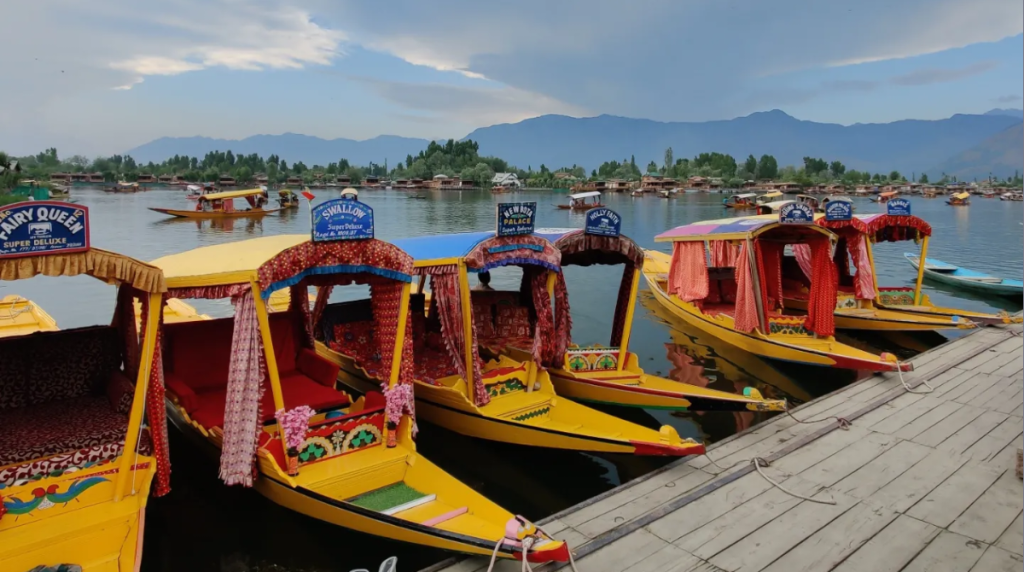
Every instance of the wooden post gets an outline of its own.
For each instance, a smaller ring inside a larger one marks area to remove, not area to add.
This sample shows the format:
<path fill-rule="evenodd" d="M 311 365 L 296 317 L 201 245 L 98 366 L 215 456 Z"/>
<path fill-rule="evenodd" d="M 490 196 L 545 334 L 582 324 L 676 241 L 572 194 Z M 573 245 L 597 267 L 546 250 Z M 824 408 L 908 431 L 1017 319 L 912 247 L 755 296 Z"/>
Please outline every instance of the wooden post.
<path fill-rule="evenodd" d="M 475 395 L 474 378 L 475 362 L 474 357 L 476 348 L 473 347 L 472 327 L 473 323 L 472 308 L 468 277 L 468 271 L 464 261 L 458 262 L 460 304 L 462 311 L 463 324 L 465 341 L 464 354 L 467 377 L 466 381 L 467 389 L 467 395 L 471 404 L 475 405 Z"/>
<path fill-rule="evenodd" d="M 396 344 L 393 352 L 392 361 L 391 373 L 388 384 L 389 388 L 393 388 L 398 381 L 403 354 L 403 346 L 405 338 L 409 306 L 409 299 L 411 288 L 411 283 L 403 283 L 399 311 L 398 331 L 396 335 Z"/>
<path fill-rule="evenodd" d="M 761 296 L 760 281 L 756 259 L 756 254 L 753 247 L 752 240 L 748 237 L 746 241 L 747 255 L 751 273 L 752 283 L 755 293 L 755 304 L 758 315 L 758 320 L 762 333 L 766 336 L 770 335 L 770 330 L 768 327 L 766 311 L 764 307 L 764 301 Z"/>
<path fill-rule="evenodd" d="M 148 297 L 149 308 L 144 331 L 143 343 L 133 399 L 126 435 L 114 492 L 114 502 L 118 502 L 124 497 L 129 477 L 134 474 L 135 450 L 138 444 L 139 433 L 145 408 L 149 381 L 156 344 L 156 337 L 161 314 L 163 310 L 161 294 L 151 293 Z M 133 312 L 135 308 L 132 301 L 118 311 Z"/>
<path fill-rule="evenodd" d="M 625 362 L 628 358 L 628 345 L 631 332 L 631 327 L 634 315 L 638 288 L 641 271 L 639 268 L 634 270 L 631 288 L 624 323 L 622 327 L 622 337 L 620 341 L 620 347 L 617 365 L 617 371 L 623 371 Z"/>
<path fill-rule="evenodd" d="M 916 306 L 921 304 L 921 291 L 923 280 L 926 263 L 926 258 L 929 240 L 930 237 L 926 236 L 923 239 L 919 256 L 918 273 L 915 287 L 914 298 L 914 304 Z"/>
<path fill-rule="evenodd" d="M 258 282 L 252 279 L 250 282 L 260 329 L 264 350 L 265 362 L 271 387 L 275 411 L 284 409 L 283 393 L 281 387 L 278 368 L 276 362 L 276 357 L 274 352 L 272 338 L 266 306 L 262 298 Z M 287 446 L 283 426 L 275 419 L 284 456 L 287 460 Z M 287 470 L 287 467 L 281 467 L 282 470 Z"/>

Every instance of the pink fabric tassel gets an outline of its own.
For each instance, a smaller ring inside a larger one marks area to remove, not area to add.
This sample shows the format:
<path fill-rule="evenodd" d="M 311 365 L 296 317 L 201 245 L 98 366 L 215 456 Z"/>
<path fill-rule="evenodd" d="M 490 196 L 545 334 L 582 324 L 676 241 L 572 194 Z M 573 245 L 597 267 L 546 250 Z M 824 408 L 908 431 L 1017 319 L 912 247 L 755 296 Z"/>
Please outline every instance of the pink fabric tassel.
<path fill-rule="evenodd" d="M 260 430 L 261 402 L 265 372 L 262 353 L 263 348 L 252 290 L 232 300 L 236 308 L 225 406 L 224 431 L 220 467 L 220 477 L 227 485 L 240 484 L 248 487 L 253 485 L 253 468 L 258 445 L 258 435 Z"/>

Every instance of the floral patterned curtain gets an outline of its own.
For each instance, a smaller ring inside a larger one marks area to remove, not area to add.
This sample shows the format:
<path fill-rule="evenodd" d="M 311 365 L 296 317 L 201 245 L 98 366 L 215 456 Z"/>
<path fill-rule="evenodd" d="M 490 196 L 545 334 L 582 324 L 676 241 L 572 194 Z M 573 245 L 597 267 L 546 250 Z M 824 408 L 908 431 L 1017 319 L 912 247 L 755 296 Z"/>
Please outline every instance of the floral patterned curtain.
<path fill-rule="evenodd" d="M 556 279 L 554 293 L 554 300 L 555 342 L 553 346 L 553 352 L 549 358 L 548 367 L 560 367 L 563 363 L 565 352 L 571 344 L 571 338 L 572 322 L 564 273 L 559 272 Z"/>
<path fill-rule="evenodd" d="M 375 336 L 382 365 L 382 390 L 385 396 L 388 408 L 389 422 L 397 426 L 402 415 L 410 415 L 415 433 L 416 429 L 413 393 L 411 389 L 414 378 L 414 363 L 411 315 L 406 319 L 404 339 L 398 381 L 394 388 L 388 388 L 392 373 L 392 360 L 397 339 L 403 283 L 393 280 L 377 277 L 370 279 L 371 301 L 375 326 Z"/>
<path fill-rule="evenodd" d="M 432 300 L 436 300 L 442 336 L 453 364 L 461 377 L 468 383 L 472 383 L 475 404 L 479 406 L 486 405 L 491 400 L 483 384 L 481 375 L 482 365 L 477 349 L 475 323 L 471 329 L 474 366 L 472 372 L 466 372 L 465 355 L 465 340 L 458 274 L 439 268 L 437 273 L 431 275 Z"/>
<path fill-rule="evenodd" d="M 146 398 L 146 409 L 152 443 L 153 455 L 156 461 L 156 480 L 153 491 L 154 496 L 160 497 L 170 492 L 170 475 L 171 469 L 167 428 L 162 352 L 162 332 L 163 320 L 161 311 L 156 335 L 152 365 L 148 382 Z M 142 296 L 141 325 L 145 328 L 149 313 L 149 296 Z M 134 330 L 134 305 L 130 303 L 132 318 L 131 322 Z M 130 379 L 137 379 L 137 371 Z M 161 310 L 165 298 L 161 297 Z"/>
<path fill-rule="evenodd" d="M 541 368 L 551 363 L 555 348 L 554 338 L 556 334 L 554 330 L 551 297 L 547 290 L 547 273 L 539 267 L 528 267 L 532 300 L 536 317 L 533 342 L 531 348 L 532 360 Z"/>
<path fill-rule="evenodd" d="M 874 285 L 873 268 L 868 254 L 867 237 L 862 234 L 853 237 L 847 237 L 847 247 L 856 271 L 854 279 L 855 293 L 856 298 L 864 300 L 873 300 L 876 295 Z"/>
<path fill-rule="evenodd" d="M 234 297 L 232 301 L 235 307 L 235 313 L 225 409 L 223 440 L 220 467 L 220 477 L 227 485 L 240 484 L 247 487 L 253 485 L 253 465 L 256 456 L 260 426 L 260 410 L 266 372 L 264 361 L 263 348 L 252 289 L 248 289 L 243 295 Z"/>
<path fill-rule="evenodd" d="M 782 276 L 781 267 L 784 243 L 761 240 L 755 240 L 755 250 L 757 254 L 758 267 L 760 272 L 760 284 L 762 292 L 763 307 L 769 312 L 783 306 L 782 293 Z"/>
<path fill-rule="evenodd" d="M 318 288 L 316 301 L 312 313 L 311 321 L 315 328 L 320 325 L 321 318 L 326 307 L 334 287 L 333 285 L 326 285 Z M 327 332 L 321 332 L 324 340 L 330 339 L 331 333 Z"/>

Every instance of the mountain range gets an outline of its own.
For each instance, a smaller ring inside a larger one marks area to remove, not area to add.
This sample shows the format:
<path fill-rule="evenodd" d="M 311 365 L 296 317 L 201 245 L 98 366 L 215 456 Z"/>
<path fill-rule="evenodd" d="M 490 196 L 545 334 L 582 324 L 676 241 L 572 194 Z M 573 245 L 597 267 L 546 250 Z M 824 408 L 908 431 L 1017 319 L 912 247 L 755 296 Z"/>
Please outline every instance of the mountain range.
<path fill-rule="evenodd" d="M 799 120 L 777 109 L 728 120 L 701 122 L 662 122 L 605 115 L 587 118 L 549 115 L 476 129 L 465 138 L 479 142 L 481 154 L 500 157 L 521 168 L 560 167 L 580 164 L 590 171 L 605 161 L 634 158 L 641 168 L 652 160 L 661 165 L 666 147 L 672 147 L 675 158 L 692 157 L 703 152 L 717 151 L 730 154 L 740 160 L 749 155 L 773 154 L 780 165 L 801 165 L 804 155 L 842 161 L 850 169 L 887 173 L 895 169 L 905 174 L 941 171 L 964 178 L 982 172 L 1004 177 L 1024 168 L 1024 154 L 1011 152 L 1024 144 L 1019 135 L 1024 111 L 996 109 L 980 115 L 958 114 L 942 120 L 903 120 L 889 123 L 842 125 Z M 384 163 L 395 164 L 425 148 L 429 140 L 385 135 L 363 141 L 347 139 L 327 139 L 288 133 L 280 135 L 259 135 L 236 141 L 198 137 L 158 139 L 126 152 L 141 162 L 159 162 L 176 154 L 202 157 L 209 151 L 230 149 L 237 154 L 277 155 L 290 162 L 325 165 L 345 157 L 353 164 Z"/>

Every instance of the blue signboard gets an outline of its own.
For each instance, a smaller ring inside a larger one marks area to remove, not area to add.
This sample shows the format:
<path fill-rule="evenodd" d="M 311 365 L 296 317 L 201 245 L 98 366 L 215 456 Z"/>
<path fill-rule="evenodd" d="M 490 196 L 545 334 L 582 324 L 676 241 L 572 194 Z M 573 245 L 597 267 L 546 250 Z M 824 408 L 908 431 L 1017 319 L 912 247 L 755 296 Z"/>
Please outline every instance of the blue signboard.
<path fill-rule="evenodd" d="M 498 237 L 533 234 L 535 227 L 537 202 L 521 202 L 519 203 L 498 203 L 497 208 L 497 226 L 496 233 Z"/>
<path fill-rule="evenodd" d="M 846 221 L 852 219 L 853 207 L 852 202 L 844 201 L 834 200 L 827 203 L 825 207 L 825 219 L 831 221 Z"/>
<path fill-rule="evenodd" d="M 814 220 L 814 210 L 807 204 L 796 202 L 784 204 L 779 210 L 779 223 L 784 224 L 812 224 Z"/>
<path fill-rule="evenodd" d="M 887 203 L 887 214 L 891 216 L 911 216 L 911 204 L 908 199 L 900 198 L 892 198 Z"/>
<path fill-rule="evenodd" d="M 374 239 L 373 208 L 357 200 L 340 198 L 327 201 L 312 208 L 312 241 L 317 242 L 344 240 Z"/>
<path fill-rule="evenodd" d="M 69 203 L 50 201 L 27 201 L 0 208 L 0 257 L 14 257 L 38 255 L 56 252 L 67 253 L 84 251 L 90 248 L 90 232 L 87 208 Z"/>
<path fill-rule="evenodd" d="M 620 236 L 621 230 L 621 218 L 619 214 L 609 208 L 603 207 L 599 207 L 587 211 L 586 216 L 585 233 L 594 235 L 616 237 Z"/>

